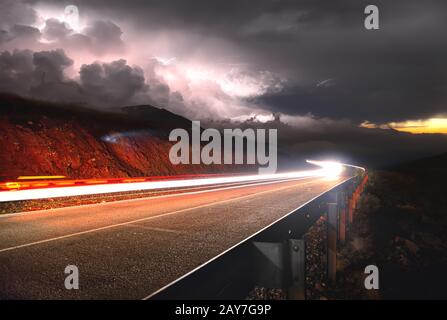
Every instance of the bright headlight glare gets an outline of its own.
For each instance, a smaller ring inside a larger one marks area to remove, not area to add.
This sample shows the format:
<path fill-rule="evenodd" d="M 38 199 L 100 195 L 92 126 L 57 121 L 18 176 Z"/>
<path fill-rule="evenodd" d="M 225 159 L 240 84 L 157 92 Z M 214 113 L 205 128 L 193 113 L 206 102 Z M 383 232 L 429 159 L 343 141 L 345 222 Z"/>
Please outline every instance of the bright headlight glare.
<path fill-rule="evenodd" d="M 330 161 L 321 161 L 307 160 L 308 163 L 318 166 L 322 168 L 322 175 L 329 178 L 333 178 L 338 177 L 342 174 L 343 170 L 343 166 L 341 163 Z"/>

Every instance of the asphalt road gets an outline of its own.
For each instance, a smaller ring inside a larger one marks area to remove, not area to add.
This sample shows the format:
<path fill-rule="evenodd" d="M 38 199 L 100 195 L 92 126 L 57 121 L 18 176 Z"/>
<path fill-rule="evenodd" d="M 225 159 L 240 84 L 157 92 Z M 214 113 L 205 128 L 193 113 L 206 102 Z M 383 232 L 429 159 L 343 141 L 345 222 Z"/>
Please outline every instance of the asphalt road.
<path fill-rule="evenodd" d="M 196 192 L 185 193 L 91 205 L 0 216 L 0 299 L 142 299 L 255 233 L 321 193 L 328 190 L 342 181 L 316 178 L 293 181 L 222 187 Z M 80 290 L 66 290 L 64 284 L 65 277 L 64 270 L 67 265 L 75 265 L 79 268 Z"/>

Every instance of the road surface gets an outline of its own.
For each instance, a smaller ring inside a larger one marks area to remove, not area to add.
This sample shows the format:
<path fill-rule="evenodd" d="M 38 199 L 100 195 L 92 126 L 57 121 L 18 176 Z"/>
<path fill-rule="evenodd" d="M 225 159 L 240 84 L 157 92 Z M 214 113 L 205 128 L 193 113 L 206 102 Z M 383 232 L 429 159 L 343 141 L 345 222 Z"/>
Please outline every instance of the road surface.
<path fill-rule="evenodd" d="M 217 186 L 212 189 L 153 197 L 98 204 L 0 216 L 0 299 L 142 299 L 216 256 L 279 219 L 296 208 L 341 182 L 343 178 L 329 180 L 322 178 L 308 178 L 299 180 L 231 186 Z M 67 265 L 76 265 L 79 270 L 80 290 L 66 290 L 64 284 L 65 277 L 64 270 Z"/>

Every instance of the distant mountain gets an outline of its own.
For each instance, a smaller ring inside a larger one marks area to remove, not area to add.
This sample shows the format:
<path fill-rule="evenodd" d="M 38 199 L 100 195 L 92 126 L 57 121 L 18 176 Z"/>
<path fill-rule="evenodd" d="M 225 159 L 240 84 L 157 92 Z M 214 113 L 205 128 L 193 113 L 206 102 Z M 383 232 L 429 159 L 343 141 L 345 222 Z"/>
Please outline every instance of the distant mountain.
<path fill-rule="evenodd" d="M 9 94 L 0 94 L 0 177 L 16 177 L 22 175 L 62 175 L 72 178 L 95 178 L 164 175 L 221 172 L 238 170 L 235 166 L 223 165 L 172 165 L 169 159 L 169 150 L 172 144 L 167 138 L 170 130 L 174 128 L 191 129 L 191 122 L 187 119 L 165 110 L 148 105 L 125 107 L 114 112 L 89 109 L 82 105 L 56 103 L 32 100 Z"/>
<path fill-rule="evenodd" d="M 431 175 L 435 177 L 447 177 L 447 153 L 443 153 L 438 155 L 417 160 L 405 163 L 395 167 L 396 170 L 399 171 L 411 173 L 421 175 Z"/>
<path fill-rule="evenodd" d="M 183 117 L 161 108 L 159 108 L 149 105 L 140 105 L 136 106 L 130 106 L 124 107 L 120 109 L 131 117 L 135 119 L 146 121 L 152 125 L 165 129 L 170 130 L 177 128 L 183 128 L 189 130 L 191 129 L 191 121 Z"/>

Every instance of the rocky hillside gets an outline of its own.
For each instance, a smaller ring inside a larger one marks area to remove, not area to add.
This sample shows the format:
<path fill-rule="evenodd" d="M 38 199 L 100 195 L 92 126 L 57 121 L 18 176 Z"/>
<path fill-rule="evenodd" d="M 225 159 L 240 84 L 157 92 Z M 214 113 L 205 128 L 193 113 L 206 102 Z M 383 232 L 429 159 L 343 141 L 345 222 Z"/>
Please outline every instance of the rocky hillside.
<path fill-rule="evenodd" d="M 210 173 L 238 170 L 234 166 L 172 165 L 169 159 L 169 150 L 172 144 L 168 139 L 169 131 L 174 128 L 190 129 L 190 121 L 165 110 L 150 106 L 136 106 L 119 109 L 119 112 L 107 112 L 89 109 L 82 106 L 58 104 L 32 100 L 0 93 L 0 176 L 4 178 L 14 178 L 21 175 L 62 175 L 72 178 L 95 178 Z"/>
<path fill-rule="evenodd" d="M 383 299 L 447 299 L 447 216 L 446 212 L 447 202 L 444 183 L 447 178 L 446 162 L 447 154 L 442 154 L 435 157 L 427 158 L 369 173 L 370 178 L 351 229 L 350 240 L 340 253 L 338 281 L 336 290 L 328 295 L 338 299 L 366 299 L 370 298 Z M 376 265 L 380 272 L 380 290 L 367 290 L 363 288 L 364 268 L 370 264 Z"/>

